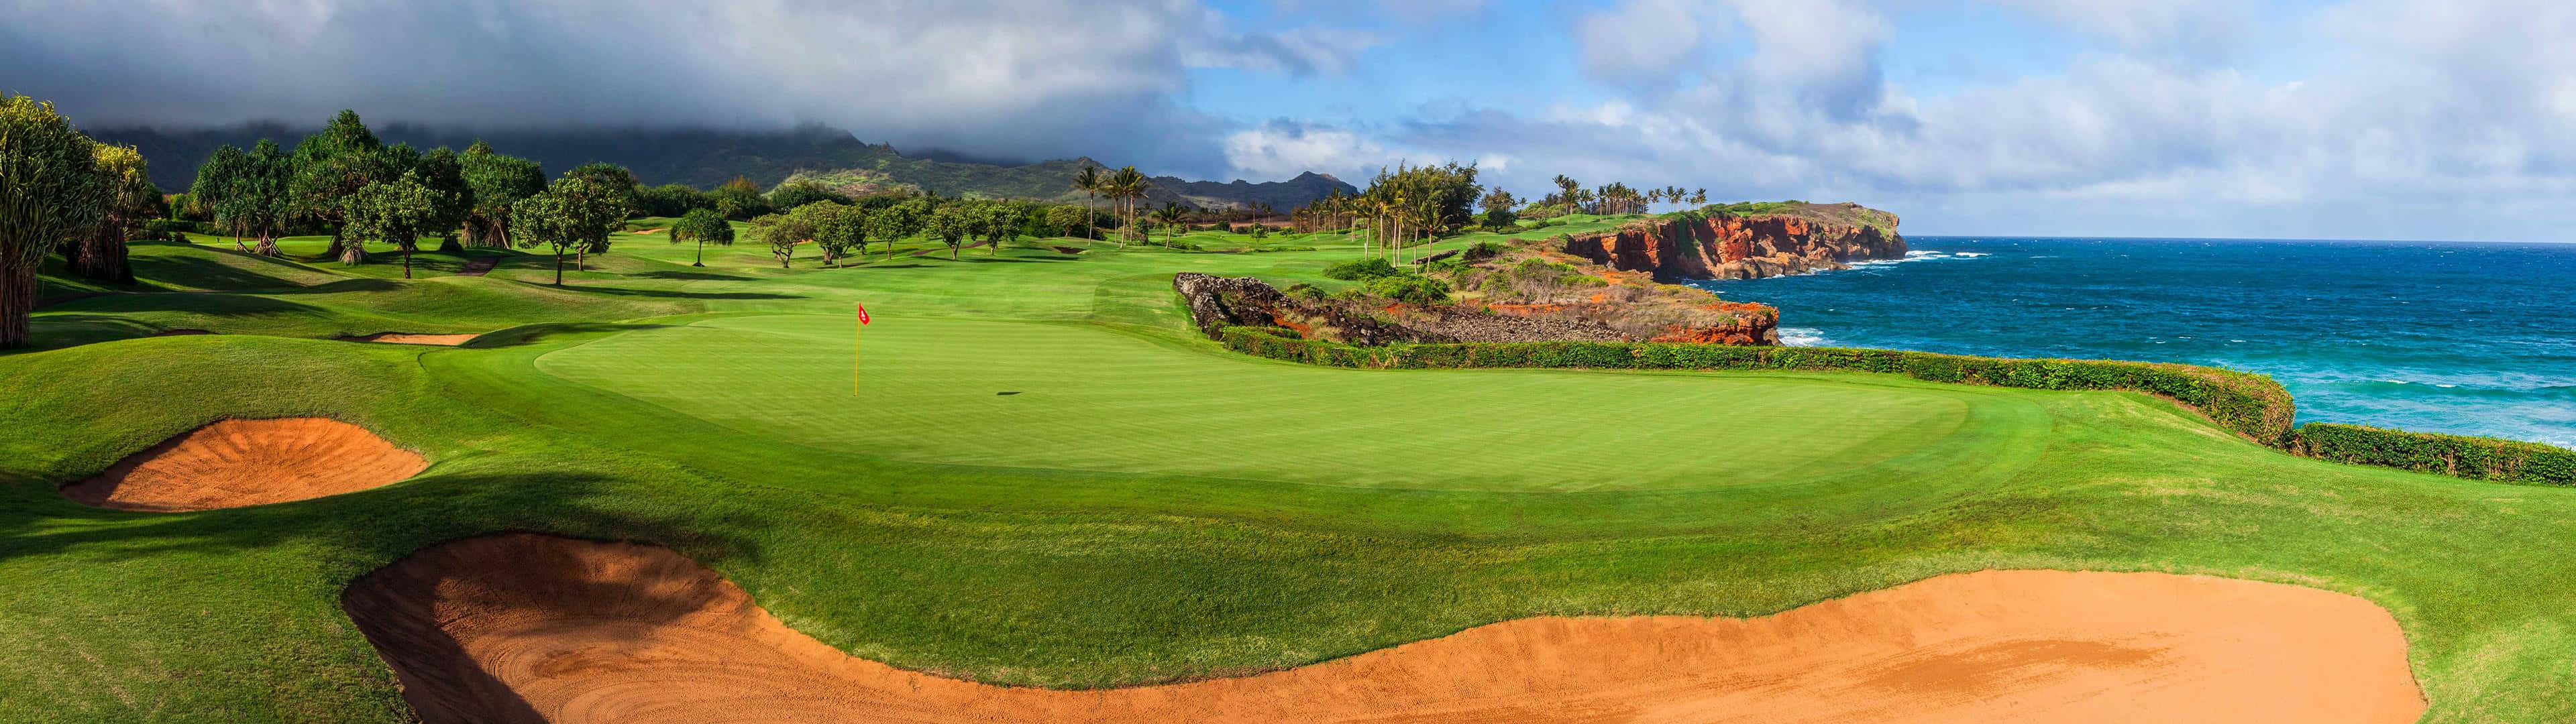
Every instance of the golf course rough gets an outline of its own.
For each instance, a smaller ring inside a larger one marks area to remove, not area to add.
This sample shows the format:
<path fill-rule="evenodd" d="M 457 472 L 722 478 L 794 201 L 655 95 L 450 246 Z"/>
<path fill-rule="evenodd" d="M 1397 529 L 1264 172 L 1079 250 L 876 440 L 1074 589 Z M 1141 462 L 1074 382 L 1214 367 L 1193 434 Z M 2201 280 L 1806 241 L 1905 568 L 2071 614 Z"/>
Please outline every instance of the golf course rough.
<path fill-rule="evenodd" d="M 429 465 L 420 455 L 395 446 L 363 428 L 330 419 L 296 418 L 252 420 L 224 419 L 173 438 L 121 460 L 100 475 L 63 487 L 62 495 L 87 505 L 124 510 L 168 512 L 205 510 L 297 501 L 375 488 L 414 476 Z"/>
<path fill-rule="evenodd" d="M 343 598 L 350 616 L 401 677 L 406 697 L 428 722 L 918 721 L 923 722 L 1368 721 L 1919 722 L 2078 721 L 2405 724 L 2424 712 L 2394 619 L 2364 599 L 2288 585 L 2170 574 L 1994 571 L 1948 575 L 1748 620 L 1692 617 L 1526 618 L 1306 667 L 1241 677 L 1156 686 L 1080 691 L 998 687 L 907 671 L 852 657 L 787 627 L 713 572 L 668 549 L 519 533 L 468 539 L 432 547 L 360 579 Z"/>

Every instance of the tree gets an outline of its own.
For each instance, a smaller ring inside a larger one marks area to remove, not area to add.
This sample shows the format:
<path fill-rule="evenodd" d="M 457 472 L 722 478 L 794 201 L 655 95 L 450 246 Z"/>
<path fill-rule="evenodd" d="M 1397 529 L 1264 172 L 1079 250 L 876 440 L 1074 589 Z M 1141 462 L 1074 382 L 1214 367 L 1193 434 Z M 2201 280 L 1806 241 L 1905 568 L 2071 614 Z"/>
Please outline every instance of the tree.
<path fill-rule="evenodd" d="M 333 228 L 333 250 L 344 264 L 363 264 L 367 259 L 362 245 L 346 245 L 342 201 L 370 183 L 391 179 L 399 174 L 390 171 L 382 144 L 351 110 L 343 110 L 320 131 L 300 141 L 293 152 L 294 175 L 287 194 L 295 214 Z"/>
<path fill-rule="evenodd" d="M 635 179 L 625 167 L 607 163 L 588 163 L 566 172 L 566 177 L 584 179 L 603 196 L 600 202 L 615 210 L 608 222 L 591 229 L 583 244 L 575 249 L 576 260 L 575 269 L 580 271 L 586 267 L 586 255 L 607 253 L 611 235 L 623 227 L 622 221 L 632 215 L 635 201 Z"/>
<path fill-rule="evenodd" d="M 1047 207 L 1045 214 L 1046 223 L 1052 228 L 1062 229 L 1066 236 L 1074 236 L 1076 226 L 1087 226 L 1093 218 L 1093 214 L 1089 206 L 1079 207 L 1066 204 Z"/>
<path fill-rule="evenodd" d="M 639 189 L 637 195 L 638 211 L 648 216 L 681 217 L 693 210 L 704 208 L 713 209 L 714 203 L 705 193 L 685 184 L 674 183 L 655 187 Z"/>
<path fill-rule="evenodd" d="M 555 257 L 556 285 L 563 284 L 562 255 L 589 247 L 595 237 L 604 236 L 622 224 L 626 211 L 620 189 L 603 187 L 593 179 L 569 175 L 549 185 L 545 190 L 514 205 L 513 220 L 519 228 L 522 247 L 550 246 Z"/>
<path fill-rule="evenodd" d="M 820 201 L 799 207 L 793 212 L 813 215 L 814 241 L 823 254 L 826 263 L 841 267 L 843 258 L 854 249 L 863 251 L 867 236 L 867 212 L 859 207 L 832 201 Z"/>
<path fill-rule="evenodd" d="M 920 233 L 932 212 L 929 200 L 916 198 L 905 200 L 870 214 L 868 222 L 873 235 L 886 241 L 887 245 L 886 253 L 889 260 L 895 257 L 895 241 Z"/>
<path fill-rule="evenodd" d="M 0 98 L 0 349 L 24 346 L 31 336 L 29 319 L 35 305 L 38 284 L 37 267 L 58 240 L 72 237 L 96 224 L 102 212 L 101 198 L 108 193 L 103 179 L 96 171 L 95 143 L 79 132 L 48 103 L 22 96 Z"/>
<path fill-rule="evenodd" d="M 815 237 L 818 231 L 814 223 L 815 219 L 812 214 L 797 214 L 791 211 L 786 213 L 770 213 L 751 220 L 752 234 L 769 245 L 774 256 L 784 268 L 790 267 L 796 246 Z"/>
<path fill-rule="evenodd" d="M 709 200 L 727 219 L 744 220 L 769 213 L 772 209 L 769 200 L 762 195 L 758 184 L 742 177 L 738 176 L 708 193 Z"/>
<path fill-rule="evenodd" d="M 196 200 L 212 210 L 217 223 L 235 239 L 237 248 L 245 253 L 251 250 L 243 243 L 244 217 L 235 207 L 241 200 L 236 192 L 241 185 L 251 160 L 241 149 L 229 143 L 218 147 L 199 167 L 189 192 Z"/>
<path fill-rule="evenodd" d="M 1187 210 L 1176 202 L 1168 202 L 1164 207 L 1156 211 L 1152 215 L 1155 221 L 1166 229 L 1167 240 L 1176 242 Z"/>
<path fill-rule="evenodd" d="M 1132 166 L 1126 166 L 1111 174 L 1107 182 L 1106 195 L 1121 201 L 1123 211 L 1121 232 L 1123 249 L 1123 239 L 1137 236 L 1136 227 L 1139 221 L 1138 202 L 1145 198 L 1151 182 Z"/>
<path fill-rule="evenodd" d="M 1085 162 L 1073 178 L 1072 187 L 1086 194 L 1085 213 L 1082 218 L 1085 228 L 1084 238 L 1091 239 L 1095 237 L 1091 227 L 1092 217 L 1089 213 L 1099 191 L 1103 188 L 1105 180 L 1100 168 Z"/>
<path fill-rule="evenodd" d="M 783 184 L 770 191 L 767 196 L 772 208 L 782 211 L 790 211 L 808 204 L 825 201 L 848 205 L 854 201 L 850 196 L 813 181 L 807 180 Z"/>
<path fill-rule="evenodd" d="M 149 180 L 144 159 L 135 148 L 95 143 L 92 151 L 93 169 L 101 181 L 100 213 L 94 224 L 76 242 L 81 248 L 71 270 L 86 278 L 117 283 L 131 282 L 133 278 L 127 250 L 127 241 L 143 222 L 153 217 L 163 200 L 158 190 Z"/>
<path fill-rule="evenodd" d="M 987 255 L 996 255 L 1005 242 L 1014 240 L 1026 222 L 1027 214 L 1018 204 L 1004 200 L 985 203 L 976 216 L 978 231 L 990 245 Z"/>
<path fill-rule="evenodd" d="M 431 214 L 422 221 L 418 231 L 441 237 L 440 253 L 461 254 L 464 250 L 459 239 L 460 231 L 476 205 L 472 189 L 465 177 L 461 159 L 453 150 L 441 147 L 424 156 L 411 175 L 429 193 L 432 206 Z"/>
<path fill-rule="evenodd" d="M 1480 201 L 1480 206 L 1486 211 L 1482 220 L 1485 228 L 1499 233 L 1510 230 L 1516 222 L 1515 208 L 1519 205 L 1520 201 L 1504 188 L 1496 187 L 1486 194 Z"/>
<path fill-rule="evenodd" d="M 678 243 L 684 239 L 697 241 L 698 245 L 695 267 L 703 267 L 703 247 L 710 242 L 723 246 L 730 246 L 735 238 L 733 227 L 721 214 L 710 208 L 699 208 L 690 210 L 671 226 L 669 232 L 672 243 Z"/>
<path fill-rule="evenodd" d="M 1695 206 L 1704 206 L 1708 204 L 1708 197 L 1706 189 L 1702 188 L 1695 190 L 1691 196 L 1690 203 Z"/>
<path fill-rule="evenodd" d="M 434 222 L 441 211 L 438 194 L 420 182 L 418 173 L 412 173 L 395 180 L 370 184 L 344 200 L 343 218 L 347 221 L 350 244 L 363 244 L 370 240 L 393 244 L 403 255 L 404 278 L 411 279 L 410 256 L 416 248 L 419 235 Z"/>
<path fill-rule="evenodd" d="M 484 141 L 476 140 L 459 158 L 467 185 L 471 192 L 473 206 L 465 222 L 464 239 L 467 245 L 500 248 L 512 247 L 511 230 L 516 203 L 547 189 L 548 183 L 541 166 L 536 162 L 496 153 Z"/>
<path fill-rule="evenodd" d="M 931 212 L 927 222 L 927 231 L 944 242 L 951 249 L 953 261 L 957 259 L 961 241 L 975 231 L 977 219 L 962 203 L 947 203 Z"/>

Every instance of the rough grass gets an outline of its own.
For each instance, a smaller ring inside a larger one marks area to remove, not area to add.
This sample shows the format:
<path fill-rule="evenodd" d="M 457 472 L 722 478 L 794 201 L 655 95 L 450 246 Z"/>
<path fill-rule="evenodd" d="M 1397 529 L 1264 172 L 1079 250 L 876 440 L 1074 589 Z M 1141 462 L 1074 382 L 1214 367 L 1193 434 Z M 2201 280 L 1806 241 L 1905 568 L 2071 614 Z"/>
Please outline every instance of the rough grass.
<path fill-rule="evenodd" d="M 2576 491 L 2508 486 L 2296 459 L 2236 438 L 2167 404 L 2132 395 L 1952 387 L 1860 375 L 1328 370 L 1234 357 L 1191 335 L 1172 302 L 1168 274 L 1183 270 L 1307 281 L 1351 249 L 1223 255 L 1106 247 L 1068 256 L 1028 242 L 979 259 L 909 258 L 846 269 L 783 271 L 747 244 L 693 269 L 684 246 L 627 242 L 561 291 L 509 277 L 391 281 L 351 277 L 285 290 L 104 297 L 40 312 L 39 336 L 94 325 L 240 324 L 241 335 L 122 339 L 0 357 L 0 613 L 0 721 L 402 721 L 408 716 L 385 669 L 336 606 L 347 580 L 431 542 L 514 528 L 666 544 L 713 565 L 792 625 L 863 657 L 991 681 L 1071 687 L 1142 683 L 1306 664 L 1528 614 L 1758 614 L 1946 572 L 2011 567 L 2199 572 L 2308 585 L 2367 596 L 2398 617 L 2437 722 L 2575 720 L 2576 565 L 2559 552 L 2576 533 Z M 423 477 L 382 489 L 291 504 L 185 514 L 118 513 L 72 504 L 53 490 L 176 432 L 225 416 L 330 416 L 366 425 L 434 461 Z M 525 323 L 465 349 L 353 344 L 318 340 L 382 318 L 453 332 Z M 860 395 L 849 394 L 848 307 L 863 300 L 874 314 Z"/>

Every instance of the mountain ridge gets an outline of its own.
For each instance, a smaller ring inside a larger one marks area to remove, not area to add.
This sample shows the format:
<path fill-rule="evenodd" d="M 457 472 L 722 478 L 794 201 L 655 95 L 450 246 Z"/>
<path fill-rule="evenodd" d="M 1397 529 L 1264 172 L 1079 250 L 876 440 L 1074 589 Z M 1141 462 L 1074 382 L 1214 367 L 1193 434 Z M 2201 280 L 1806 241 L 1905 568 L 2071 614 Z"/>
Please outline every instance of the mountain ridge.
<path fill-rule="evenodd" d="M 868 143 L 845 131 L 816 123 L 779 130 L 629 127 L 508 130 L 478 130 L 394 122 L 374 129 L 381 140 L 426 149 L 442 146 L 461 149 L 480 139 L 501 152 L 538 161 L 551 174 L 597 160 L 625 166 L 644 184 L 680 183 L 707 189 L 739 176 L 770 187 L 792 180 L 812 180 L 856 190 L 902 188 L 939 195 L 1064 201 L 1085 198 L 1071 186 L 1072 175 L 1085 163 L 1109 167 L 1085 156 L 1014 165 L 972 160 L 972 156 L 945 150 L 918 151 L 908 155 L 885 143 Z M 248 146 L 265 137 L 289 148 L 312 130 L 277 121 L 256 121 L 230 126 L 193 129 L 126 127 L 90 131 L 99 141 L 135 146 L 147 159 L 151 180 L 165 192 L 183 191 L 192 183 L 196 168 L 219 145 Z M 1330 176 L 1309 171 L 1286 181 L 1193 181 L 1170 175 L 1154 177 L 1145 202 L 1156 207 L 1170 202 L 1205 208 L 1240 208 L 1262 203 L 1283 212 L 1335 191 L 1356 192 L 1356 188 Z"/>

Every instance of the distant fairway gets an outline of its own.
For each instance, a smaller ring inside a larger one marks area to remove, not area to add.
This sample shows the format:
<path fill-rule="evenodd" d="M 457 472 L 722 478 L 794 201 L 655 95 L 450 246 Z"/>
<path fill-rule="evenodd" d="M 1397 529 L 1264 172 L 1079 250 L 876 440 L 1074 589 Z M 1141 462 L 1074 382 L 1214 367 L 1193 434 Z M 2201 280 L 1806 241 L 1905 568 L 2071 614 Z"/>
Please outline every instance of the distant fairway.
<path fill-rule="evenodd" d="M 776 315 L 724 318 L 620 334 L 548 354 L 536 364 L 543 371 L 739 429 L 816 448 L 930 462 L 1237 477 L 1332 485 L 1545 490 L 1719 486 L 1792 480 L 1841 473 L 1907 455 L 1965 461 L 2001 454 L 1983 444 L 2035 444 L 2039 435 L 1954 435 L 1968 418 L 2045 428 L 2044 414 L 2007 409 L 2011 399 L 1974 389 L 1892 384 L 1872 378 L 1817 380 L 1764 376 L 1605 375 L 1555 371 L 1388 372 L 1327 369 L 1176 352 L 1164 345 L 1086 326 L 884 317 L 866 331 L 861 382 L 853 396 L 849 317 Z"/>

